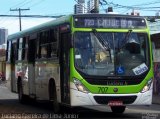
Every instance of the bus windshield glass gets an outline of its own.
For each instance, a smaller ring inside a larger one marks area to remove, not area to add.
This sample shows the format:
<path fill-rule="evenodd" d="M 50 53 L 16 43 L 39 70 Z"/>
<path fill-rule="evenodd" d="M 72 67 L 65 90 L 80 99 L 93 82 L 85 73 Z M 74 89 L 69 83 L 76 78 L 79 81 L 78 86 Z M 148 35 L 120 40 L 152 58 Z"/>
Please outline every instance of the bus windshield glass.
<path fill-rule="evenodd" d="M 74 40 L 75 56 L 74 55 L 75 61 L 75 66 L 77 70 L 87 75 L 96 76 L 132 76 L 141 75 L 149 70 L 149 57 L 148 40 L 147 33 L 138 33 L 130 31 L 126 32 L 96 32 L 92 31 L 90 32 L 75 32 L 74 36 Z"/>

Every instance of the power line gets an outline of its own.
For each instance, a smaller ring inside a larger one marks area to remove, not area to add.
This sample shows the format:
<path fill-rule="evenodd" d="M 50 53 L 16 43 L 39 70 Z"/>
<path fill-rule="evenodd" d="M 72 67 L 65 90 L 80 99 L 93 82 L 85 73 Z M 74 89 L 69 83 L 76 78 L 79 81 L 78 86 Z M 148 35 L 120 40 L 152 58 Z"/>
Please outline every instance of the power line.
<path fill-rule="evenodd" d="M 26 6 L 28 4 L 32 2 L 32 0 L 28 1 L 27 1 L 23 4 L 18 7 L 21 7 Z"/>
<path fill-rule="evenodd" d="M 21 17 L 23 17 L 30 18 L 28 17 L 35 18 L 58 18 L 66 15 L 21 15 Z M 19 17 L 19 15 L 0 15 L 0 17 Z"/>
<path fill-rule="evenodd" d="M 10 8 L 19 6 L 20 5 L 25 3 L 27 1 L 25 0 L 24 0 L 20 2 L 10 7 Z M 4 23 L 2 21 L 6 22 L 5 21 L 7 20 L 1 18 L 0 20 L 2 23 L 0 24 Z M 10 11 L 8 9 L 8 11 L 3 14 L 8 14 Z M 10 14 L 11 16 L 11 13 Z"/>
<path fill-rule="evenodd" d="M 42 0 L 40 1 L 39 1 L 31 5 L 30 8 L 39 4 L 45 1 L 46 0 Z"/>
<path fill-rule="evenodd" d="M 22 7 L 20 6 L 27 2 L 27 0 L 24 0 L 10 7 L 12 8 L 15 7 L 13 8 L 18 7 Z"/>
<path fill-rule="evenodd" d="M 149 5 L 153 4 L 151 5 L 155 4 L 160 3 L 159 0 L 158 1 L 154 1 L 146 3 L 145 3 L 134 5 L 131 6 L 145 6 Z"/>
<path fill-rule="evenodd" d="M 146 3 L 140 4 L 129 6 L 122 5 L 113 3 L 114 2 L 108 2 L 105 0 L 100 1 L 104 4 L 101 5 L 108 5 L 109 7 L 109 5 L 114 7 L 116 9 L 123 9 L 121 8 L 126 9 L 135 9 L 135 8 L 140 10 L 153 9 L 159 9 L 160 7 L 154 7 L 156 6 L 152 7 L 147 7 L 148 6 L 146 5 L 151 5 L 160 3 L 159 1 L 154 1 Z M 142 5 L 143 7 L 141 7 Z M 145 7 L 143 6 L 147 6 Z"/>

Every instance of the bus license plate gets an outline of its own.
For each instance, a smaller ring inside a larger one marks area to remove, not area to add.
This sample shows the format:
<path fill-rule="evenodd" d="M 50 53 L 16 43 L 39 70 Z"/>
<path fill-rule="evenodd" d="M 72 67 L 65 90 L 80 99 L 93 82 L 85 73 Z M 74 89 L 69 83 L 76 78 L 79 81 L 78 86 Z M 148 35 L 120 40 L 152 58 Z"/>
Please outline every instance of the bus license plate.
<path fill-rule="evenodd" d="M 121 101 L 109 101 L 108 104 L 110 106 L 122 106 L 123 104 L 123 102 Z"/>

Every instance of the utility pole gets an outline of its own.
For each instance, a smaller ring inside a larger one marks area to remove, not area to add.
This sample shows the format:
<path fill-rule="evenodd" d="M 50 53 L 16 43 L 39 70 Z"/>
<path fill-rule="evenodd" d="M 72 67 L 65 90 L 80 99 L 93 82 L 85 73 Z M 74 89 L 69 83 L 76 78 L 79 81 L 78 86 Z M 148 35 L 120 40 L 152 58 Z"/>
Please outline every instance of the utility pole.
<path fill-rule="evenodd" d="M 31 10 L 28 8 L 29 9 L 24 9 L 18 8 L 20 9 L 15 8 L 17 9 L 10 9 L 10 11 L 19 11 L 19 19 L 20 31 L 22 30 L 21 21 L 21 11 L 27 10 Z"/>

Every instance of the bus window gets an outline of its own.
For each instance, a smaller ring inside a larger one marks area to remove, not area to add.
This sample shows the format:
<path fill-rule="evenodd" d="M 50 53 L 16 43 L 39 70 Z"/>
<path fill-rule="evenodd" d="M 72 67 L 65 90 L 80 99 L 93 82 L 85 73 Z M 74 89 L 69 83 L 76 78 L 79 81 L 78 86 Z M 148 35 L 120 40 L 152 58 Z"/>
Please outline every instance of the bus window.
<path fill-rule="evenodd" d="M 56 43 L 52 43 L 51 46 L 51 54 L 50 54 L 52 58 L 55 57 L 57 57 L 57 41 Z"/>
<path fill-rule="evenodd" d="M 43 32 L 41 32 L 39 38 L 40 42 L 40 46 L 39 47 L 40 49 L 39 48 L 40 51 L 40 58 L 46 58 L 47 56 L 47 32 L 45 31 Z"/>
<path fill-rule="evenodd" d="M 28 37 L 24 37 L 23 39 L 22 50 L 22 60 L 27 60 L 28 54 Z"/>
<path fill-rule="evenodd" d="M 22 60 L 22 55 L 23 57 L 22 52 L 23 46 L 22 48 L 23 44 L 23 38 L 20 38 L 18 41 L 18 60 Z"/>
<path fill-rule="evenodd" d="M 37 58 L 53 58 L 57 57 L 57 43 L 58 35 L 56 30 L 58 29 L 51 29 L 40 33 L 39 36 L 39 42 L 37 42 L 37 47 L 38 45 L 37 50 Z"/>
<path fill-rule="evenodd" d="M 28 61 L 30 62 L 34 62 L 35 60 L 35 55 L 36 51 L 35 53 L 36 47 L 35 46 L 36 42 L 35 44 L 36 39 L 30 39 L 28 42 L 29 49 L 27 50 L 28 52 Z"/>
<path fill-rule="evenodd" d="M 92 46 L 91 41 L 90 34 L 86 33 L 81 33 L 83 34 L 78 34 L 76 38 L 75 36 L 75 40 L 76 54 L 77 52 L 76 57 L 76 59 L 79 59 L 78 57 L 82 57 L 83 58 L 79 58 L 82 59 L 81 62 L 83 66 L 86 66 L 91 63 L 92 55 Z M 79 65 L 81 64 L 76 64 Z"/>
<path fill-rule="evenodd" d="M 47 45 L 41 45 L 41 58 L 46 58 L 47 56 Z"/>
<path fill-rule="evenodd" d="M 57 57 L 57 44 L 58 46 L 57 42 L 58 38 L 57 29 L 51 29 L 50 32 L 50 40 L 48 50 L 48 57 L 51 58 Z"/>
<path fill-rule="evenodd" d="M 14 63 L 15 63 L 15 59 L 16 61 L 18 57 L 17 56 L 17 40 L 16 40 L 14 41 L 13 42 L 11 48 L 12 48 L 11 51 L 11 62 Z"/>

